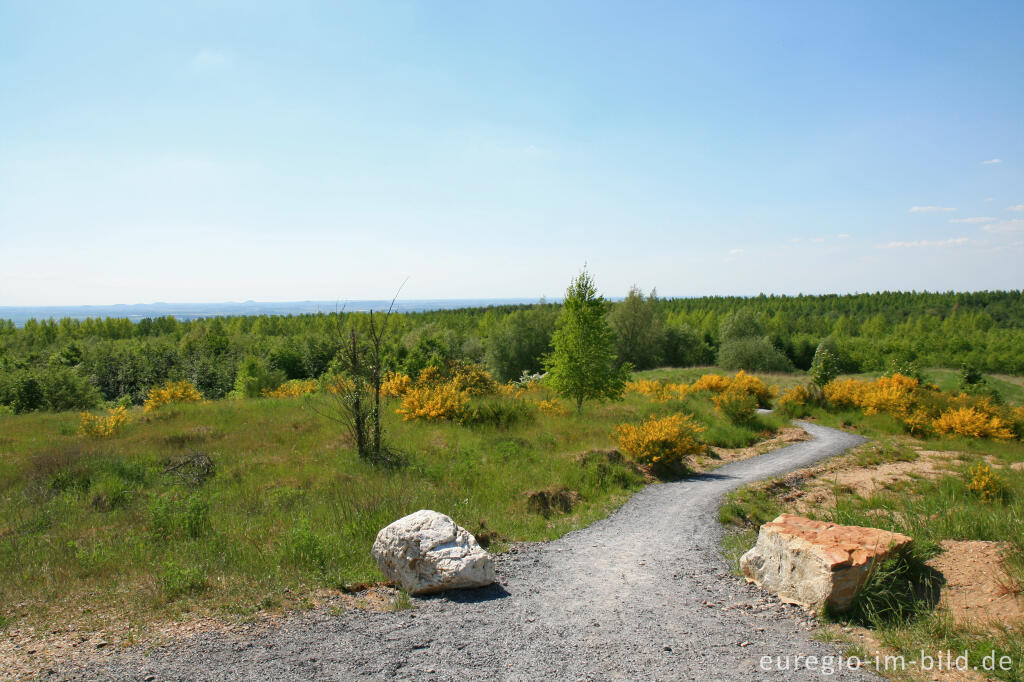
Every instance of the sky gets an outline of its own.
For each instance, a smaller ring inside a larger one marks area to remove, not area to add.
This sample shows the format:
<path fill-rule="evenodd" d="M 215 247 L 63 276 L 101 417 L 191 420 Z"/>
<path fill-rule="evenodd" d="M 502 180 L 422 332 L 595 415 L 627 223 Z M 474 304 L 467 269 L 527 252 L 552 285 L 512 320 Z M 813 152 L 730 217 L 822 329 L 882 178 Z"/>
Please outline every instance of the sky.
<path fill-rule="evenodd" d="M 1021 289 L 1024 279 L 1024 2 L 627 2 L 524 0 L 513 2 L 103 2 L 0 0 L 0 305 L 61 305 L 188 301 L 388 299 L 407 277 L 402 296 L 412 298 L 558 297 L 584 265 L 607 296 L 623 296 L 632 284 L 664 296 L 785 294 L 911 290 Z"/>

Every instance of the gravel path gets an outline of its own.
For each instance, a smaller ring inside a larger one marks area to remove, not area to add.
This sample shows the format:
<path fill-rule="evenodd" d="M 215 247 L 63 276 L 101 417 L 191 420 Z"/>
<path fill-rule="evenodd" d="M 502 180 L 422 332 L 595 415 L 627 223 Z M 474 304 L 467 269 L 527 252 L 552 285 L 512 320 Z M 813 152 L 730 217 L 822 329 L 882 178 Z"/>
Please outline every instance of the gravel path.
<path fill-rule="evenodd" d="M 156 652 L 126 654 L 87 670 L 62 672 L 73 679 L 342 680 L 359 677 L 427 680 L 502 679 L 506 680 L 875 679 L 865 671 L 824 673 L 819 664 L 783 672 L 761 669 L 761 656 L 837 656 L 839 647 L 809 640 L 807 618 L 800 610 L 782 605 L 730 575 L 718 547 L 723 532 L 716 518 L 721 495 L 737 486 L 811 464 L 863 442 L 861 437 L 798 421 L 815 439 L 731 464 L 684 481 L 647 486 L 610 517 L 551 542 L 520 545 L 497 557 L 499 586 L 413 601 L 417 608 L 391 613 L 351 611 L 333 617 L 325 609 L 289 618 L 283 625 L 244 637 L 233 632 L 209 633 Z"/>

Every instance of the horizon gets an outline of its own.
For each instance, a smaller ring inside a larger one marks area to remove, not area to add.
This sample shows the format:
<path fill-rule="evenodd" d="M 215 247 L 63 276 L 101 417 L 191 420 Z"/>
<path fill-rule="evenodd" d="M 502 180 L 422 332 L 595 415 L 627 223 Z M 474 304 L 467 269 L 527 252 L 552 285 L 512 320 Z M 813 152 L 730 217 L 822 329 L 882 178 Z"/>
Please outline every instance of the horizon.
<path fill-rule="evenodd" d="M 91 305 L 130 298 L 151 301 L 335 300 L 334 291 L 365 301 L 410 276 L 405 294 L 414 299 L 519 298 L 525 281 L 540 296 L 561 295 L 572 276 L 586 263 L 602 291 L 660 288 L 678 297 L 878 291 L 1017 290 L 1024 284 L 1024 90 L 1015 86 L 1024 57 L 1024 3 L 996 0 L 968 5 L 870 2 L 841 6 L 800 1 L 782 6 L 736 1 L 696 7 L 658 1 L 642 8 L 525 2 L 509 8 L 413 1 L 393 6 L 306 2 L 298 5 L 229 1 L 214 7 L 56 3 L 24 4 L 0 0 L 0 130 L 0 238 L 6 265 L 0 275 L 0 305 L 21 307 Z"/>

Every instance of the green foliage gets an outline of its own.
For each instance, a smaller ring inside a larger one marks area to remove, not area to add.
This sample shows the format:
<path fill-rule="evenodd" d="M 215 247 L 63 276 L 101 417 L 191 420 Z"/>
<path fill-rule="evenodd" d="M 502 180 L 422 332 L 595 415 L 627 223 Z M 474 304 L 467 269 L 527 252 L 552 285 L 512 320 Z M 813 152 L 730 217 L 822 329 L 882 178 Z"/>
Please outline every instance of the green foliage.
<path fill-rule="evenodd" d="M 505 382 L 517 379 L 525 373 L 532 374 L 541 371 L 543 355 L 550 350 L 551 341 L 559 311 L 556 305 L 541 305 L 535 308 L 514 311 L 502 317 L 491 314 L 491 318 L 483 320 L 484 334 L 485 364 L 499 381 Z"/>
<path fill-rule="evenodd" d="M 260 358 L 250 357 L 245 360 L 240 367 L 234 385 L 234 389 L 231 395 L 237 398 L 257 398 L 265 391 L 270 391 L 276 389 L 288 378 L 284 371 L 276 369 L 271 369 L 267 362 Z"/>
<path fill-rule="evenodd" d="M 727 370 L 735 370 L 781 372 L 792 371 L 792 364 L 779 350 L 775 348 L 767 337 L 745 337 L 730 340 L 723 342 L 718 353 L 718 365 Z"/>
<path fill-rule="evenodd" d="M 858 591 L 848 611 L 841 613 L 828 613 L 830 619 L 840 619 L 869 627 L 879 627 L 903 625 L 930 612 L 938 601 L 942 578 L 940 574 L 925 563 L 926 557 L 912 549 L 887 559 L 872 567 L 867 580 Z"/>
<path fill-rule="evenodd" d="M 834 340 L 830 337 L 822 341 L 817 348 L 809 371 L 814 382 L 818 387 L 823 387 L 840 375 L 842 369 L 838 350 Z"/>
<path fill-rule="evenodd" d="M 165 539 L 184 538 L 197 539 L 203 537 L 211 528 L 209 501 L 198 495 L 192 495 L 186 498 L 177 499 L 167 496 L 158 497 L 152 500 L 149 506 L 149 528 L 154 535 Z"/>
<path fill-rule="evenodd" d="M 617 367 L 614 333 L 606 319 L 608 305 L 604 298 L 598 294 L 592 277 L 585 269 L 567 289 L 562 312 L 552 339 L 553 351 L 544 358 L 544 366 L 548 373 L 547 381 L 558 394 L 573 400 L 579 412 L 585 400 L 614 400 L 622 397 L 631 368 L 628 364 Z"/>
<path fill-rule="evenodd" d="M 281 550 L 282 556 L 286 563 L 299 568 L 303 568 L 322 573 L 326 571 L 331 559 L 328 542 L 310 528 L 308 520 L 303 519 L 292 528 L 282 541 Z"/>
<path fill-rule="evenodd" d="M 665 330 L 657 306 L 657 297 L 654 291 L 646 298 L 641 290 L 635 286 L 630 289 L 625 300 L 614 305 L 609 316 L 609 321 L 615 333 L 616 343 L 616 354 L 620 365 L 628 363 L 640 370 L 658 366 L 662 360 L 665 343 Z"/>
<path fill-rule="evenodd" d="M 487 397 L 472 400 L 465 409 L 460 419 L 461 423 L 470 426 L 486 426 L 501 429 L 507 429 L 515 425 L 529 423 L 536 417 L 535 412 L 526 401 L 507 399 L 499 397 Z"/>
<path fill-rule="evenodd" d="M 172 601 L 186 595 L 201 592 L 208 588 L 208 580 L 205 570 L 198 566 L 184 567 L 172 561 L 166 562 L 159 576 L 159 583 L 166 600 Z"/>

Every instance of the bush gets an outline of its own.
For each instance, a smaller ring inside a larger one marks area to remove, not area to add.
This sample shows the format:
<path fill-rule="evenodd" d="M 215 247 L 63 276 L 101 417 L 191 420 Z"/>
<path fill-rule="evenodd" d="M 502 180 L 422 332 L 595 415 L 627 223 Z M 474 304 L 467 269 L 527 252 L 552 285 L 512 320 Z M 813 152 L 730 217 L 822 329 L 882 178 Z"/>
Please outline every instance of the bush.
<path fill-rule="evenodd" d="M 463 391 L 460 391 L 454 383 L 443 383 L 437 385 L 418 386 L 408 391 L 403 398 L 401 404 L 396 412 L 402 415 L 405 422 L 420 419 L 430 421 L 450 421 L 457 420 L 462 416 L 470 397 Z"/>
<path fill-rule="evenodd" d="M 244 361 L 238 370 L 231 396 L 237 398 L 255 398 L 278 388 L 288 378 L 284 371 L 276 369 L 271 369 L 263 359 L 250 357 Z"/>
<path fill-rule="evenodd" d="M 793 369 L 791 362 L 776 348 L 767 337 L 746 337 L 723 342 L 718 352 L 718 364 L 725 369 L 734 370 L 787 372 Z"/>
<path fill-rule="evenodd" d="M 1005 498 L 1008 492 L 1007 482 L 987 464 L 979 463 L 969 469 L 970 477 L 967 488 L 980 499 L 984 501 L 993 501 Z"/>
<path fill-rule="evenodd" d="M 505 429 L 516 424 L 528 422 L 534 420 L 534 414 L 526 401 L 497 398 L 488 398 L 474 401 L 462 410 L 459 420 L 463 424 L 471 426 L 490 426 Z"/>
<path fill-rule="evenodd" d="M 671 467 L 680 463 L 686 456 L 703 452 L 705 448 L 698 435 L 706 429 L 697 422 L 692 415 L 676 413 L 662 418 L 652 417 L 638 425 L 632 424 L 623 424 L 618 426 L 614 435 L 621 450 L 630 455 L 633 460 L 640 463 L 654 466 Z"/>
<path fill-rule="evenodd" d="M 1009 424 L 998 416 L 990 415 L 975 407 L 960 407 L 943 412 L 932 424 L 935 430 L 940 434 L 979 438 L 1011 439 L 1014 435 Z"/>
<path fill-rule="evenodd" d="M 821 388 L 812 383 L 808 386 L 804 385 L 793 386 L 782 393 L 777 403 L 777 408 L 783 413 L 791 417 L 802 417 L 810 413 L 811 407 L 822 402 L 823 394 Z"/>
<path fill-rule="evenodd" d="M 820 343 L 815 352 L 810 369 L 811 377 L 815 384 L 822 387 L 836 378 L 841 372 L 841 365 L 838 351 L 832 338 L 827 338 Z"/>
<path fill-rule="evenodd" d="M 734 424 L 747 424 L 753 420 L 757 406 L 757 402 L 754 396 L 735 387 L 731 387 L 727 391 L 713 396 L 712 401 L 715 405 L 717 411 L 724 415 Z"/>
<path fill-rule="evenodd" d="M 84 436 L 96 438 L 111 437 L 120 433 L 129 421 L 126 407 L 121 406 L 108 411 L 108 416 L 94 415 L 84 411 L 80 415 L 79 433 Z"/>
<path fill-rule="evenodd" d="M 190 402 L 199 402 L 203 399 L 201 394 L 192 382 L 185 380 L 173 382 L 167 382 L 164 386 L 151 389 L 148 393 L 144 403 L 144 411 L 149 412 L 168 404 Z"/>
<path fill-rule="evenodd" d="M 566 416 L 569 412 L 569 410 L 556 400 L 543 400 L 537 405 L 540 412 L 547 415 L 559 417 Z"/>
<path fill-rule="evenodd" d="M 383 380 L 381 386 L 381 396 L 386 397 L 400 397 L 406 394 L 412 386 L 412 380 L 407 374 L 396 372 L 390 372 Z"/>
<path fill-rule="evenodd" d="M 275 398 L 294 398 L 313 393 L 317 391 L 318 387 L 318 382 L 313 379 L 294 379 L 285 382 L 278 387 L 272 390 L 264 390 L 261 394 L 262 397 Z"/>

